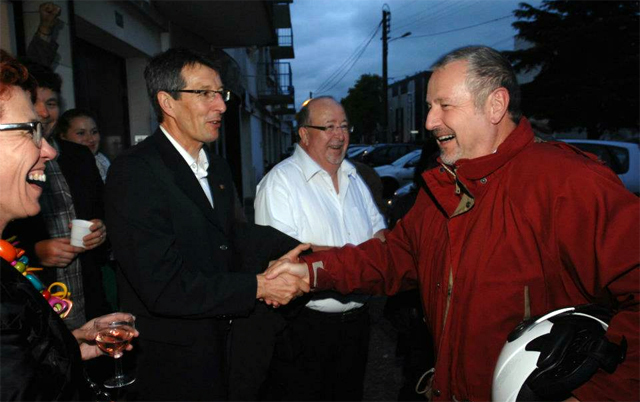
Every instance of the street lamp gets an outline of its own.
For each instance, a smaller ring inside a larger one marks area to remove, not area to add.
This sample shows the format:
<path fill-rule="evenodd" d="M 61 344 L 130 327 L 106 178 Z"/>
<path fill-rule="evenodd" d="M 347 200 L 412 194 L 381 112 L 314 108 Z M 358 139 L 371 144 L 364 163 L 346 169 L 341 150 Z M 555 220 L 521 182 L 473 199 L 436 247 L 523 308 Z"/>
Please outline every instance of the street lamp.
<path fill-rule="evenodd" d="M 413 33 L 409 31 L 407 32 L 406 32 L 402 35 L 401 36 L 389 39 L 388 42 L 390 42 L 407 37 L 411 35 Z"/>

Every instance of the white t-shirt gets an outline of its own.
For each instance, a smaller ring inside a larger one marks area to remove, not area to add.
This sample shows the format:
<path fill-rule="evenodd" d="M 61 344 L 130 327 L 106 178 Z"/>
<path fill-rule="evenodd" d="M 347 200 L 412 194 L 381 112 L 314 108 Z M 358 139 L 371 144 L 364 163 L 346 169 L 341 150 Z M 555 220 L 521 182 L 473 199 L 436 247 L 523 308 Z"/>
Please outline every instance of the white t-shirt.
<path fill-rule="evenodd" d="M 384 220 L 377 207 L 367 186 L 357 173 L 355 167 L 348 161 L 343 161 L 338 171 L 339 194 L 335 190 L 330 175 L 324 170 L 300 147 L 296 146 L 294 154 L 277 165 L 262 179 L 258 186 L 255 202 L 255 223 L 261 225 L 269 225 L 300 241 L 322 246 L 342 246 L 349 243 L 356 245 L 372 238 L 377 231 L 385 228 Z M 369 296 L 357 295 L 349 295 L 332 298 L 315 298 L 308 303 L 306 307 L 325 312 L 343 312 L 362 306 Z"/>

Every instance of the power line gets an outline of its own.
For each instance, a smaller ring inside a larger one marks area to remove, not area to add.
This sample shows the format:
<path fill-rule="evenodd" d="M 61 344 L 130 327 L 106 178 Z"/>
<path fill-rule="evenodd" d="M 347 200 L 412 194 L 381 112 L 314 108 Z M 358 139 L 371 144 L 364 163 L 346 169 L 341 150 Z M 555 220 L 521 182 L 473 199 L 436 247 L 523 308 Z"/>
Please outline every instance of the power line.
<path fill-rule="evenodd" d="M 365 46 L 367 39 L 365 39 L 356 49 L 337 69 L 322 83 L 318 89 L 319 90 L 323 89 L 325 86 L 330 85 L 331 81 L 333 81 L 342 71 L 346 66 L 359 52 L 361 47 Z M 376 27 L 372 34 L 374 37 L 382 23 L 379 23 Z"/>
<path fill-rule="evenodd" d="M 512 18 L 512 15 L 508 15 L 501 17 L 480 23 L 459 28 L 434 33 L 430 34 L 420 35 L 413 35 L 406 38 L 410 39 L 426 37 L 431 37 L 449 33 L 460 31 L 484 25 L 502 20 L 509 18 Z"/>
<path fill-rule="evenodd" d="M 336 86 L 353 67 L 360 58 L 372 40 L 376 35 L 381 27 L 381 23 L 379 23 L 369 38 L 355 50 L 353 54 L 346 59 L 339 68 L 330 75 L 320 86 L 314 93 L 321 93 L 329 90 Z M 341 74 L 343 75 L 340 78 L 336 78 Z M 342 73 L 345 68 L 347 72 Z M 346 66 L 350 63 L 352 64 L 348 67 Z"/>
<path fill-rule="evenodd" d="M 337 81 L 332 85 L 328 88 L 324 89 L 324 93 L 330 90 L 336 86 L 349 72 L 355 65 L 357 62 L 361 57 L 366 49 L 377 33 L 380 27 L 379 25 L 378 27 L 374 33 L 370 38 L 366 44 L 362 49 L 356 58 L 351 65 Z"/>
<path fill-rule="evenodd" d="M 449 2 L 443 1 L 431 8 L 428 8 L 415 14 L 404 21 L 400 20 L 394 30 L 406 29 L 419 23 L 425 23 L 447 13 L 449 10 L 453 9 L 455 14 L 458 10 L 455 8 L 461 4 L 462 0 L 455 0 L 457 1 Z"/>

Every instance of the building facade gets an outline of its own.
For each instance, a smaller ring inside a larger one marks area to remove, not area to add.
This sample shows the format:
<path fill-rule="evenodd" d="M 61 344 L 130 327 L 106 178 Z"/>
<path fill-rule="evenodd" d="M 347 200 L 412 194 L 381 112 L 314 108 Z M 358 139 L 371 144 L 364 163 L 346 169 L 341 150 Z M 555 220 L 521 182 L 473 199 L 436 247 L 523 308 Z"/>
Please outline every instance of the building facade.
<path fill-rule="evenodd" d="M 424 71 L 389 84 L 388 89 L 389 108 L 388 113 L 389 131 L 392 136 L 393 142 L 402 142 L 423 143 L 429 134 L 425 128 L 425 122 L 428 111 L 425 100 L 428 81 L 431 75 L 431 71 Z"/>
<path fill-rule="evenodd" d="M 59 46 L 53 68 L 63 78 L 62 109 L 81 107 L 93 111 L 97 116 L 102 138 L 101 150 L 111 158 L 156 131 L 157 122 L 147 95 L 143 72 L 149 58 L 172 47 L 184 47 L 204 52 L 221 63 L 223 84 L 234 93 L 224 117 L 220 139 L 211 146 L 213 151 L 224 156 L 229 162 L 242 200 L 251 204 L 257 183 L 264 174 L 265 165 L 279 161 L 280 157 L 295 140 L 293 127 L 294 93 L 290 63 L 283 60 L 294 58 L 293 36 L 289 6 L 292 0 L 171 1 L 167 0 L 76 1 L 61 0 L 53 2 L 62 9 L 53 37 Z M 17 56 L 23 56 L 38 27 L 40 1 L 20 1 L 0 0 L 0 47 Z"/>

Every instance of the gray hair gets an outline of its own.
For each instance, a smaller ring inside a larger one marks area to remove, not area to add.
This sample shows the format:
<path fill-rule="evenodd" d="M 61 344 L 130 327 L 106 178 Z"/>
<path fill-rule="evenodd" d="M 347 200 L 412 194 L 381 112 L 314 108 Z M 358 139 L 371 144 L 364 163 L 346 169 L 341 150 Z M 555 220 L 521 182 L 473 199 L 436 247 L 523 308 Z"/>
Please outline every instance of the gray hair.
<path fill-rule="evenodd" d="M 518 124 L 522 115 L 521 106 L 521 94 L 514 70 L 508 60 L 497 51 L 485 46 L 467 46 L 455 50 L 443 56 L 432 65 L 432 69 L 436 70 L 456 61 L 464 61 L 468 63 L 467 69 L 466 86 L 473 95 L 476 108 L 481 108 L 485 103 L 490 93 L 503 86 L 508 92 L 510 97 L 508 109 L 511 120 Z"/>

